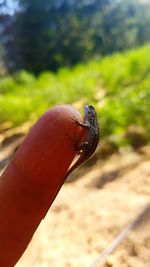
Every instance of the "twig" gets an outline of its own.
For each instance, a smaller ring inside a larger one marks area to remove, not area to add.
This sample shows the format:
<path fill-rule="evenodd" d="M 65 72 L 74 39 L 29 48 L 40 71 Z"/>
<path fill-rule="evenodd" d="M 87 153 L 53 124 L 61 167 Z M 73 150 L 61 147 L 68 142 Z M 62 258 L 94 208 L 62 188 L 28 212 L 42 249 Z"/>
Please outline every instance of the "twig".
<path fill-rule="evenodd" d="M 102 251 L 94 262 L 87 267 L 96 267 L 98 263 L 102 266 L 102 260 L 105 260 L 107 256 L 113 252 L 120 244 L 128 235 L 130 231 L 134 230 L 139 227 L 140 227 L 142 223 L 144 223 L 148 220 L 150 219 L 150 203 L 148 203 L 136 217 L 123 231 L 119 234 L 107 248 Z"/>

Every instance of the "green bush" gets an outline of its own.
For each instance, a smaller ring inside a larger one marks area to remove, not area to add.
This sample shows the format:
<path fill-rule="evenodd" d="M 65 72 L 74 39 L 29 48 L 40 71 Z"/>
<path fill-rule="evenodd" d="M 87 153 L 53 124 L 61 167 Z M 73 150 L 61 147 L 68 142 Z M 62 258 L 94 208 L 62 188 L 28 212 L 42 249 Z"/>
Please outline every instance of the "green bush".
<path fill-rule="evenodd" d="M 57 73 L 47 72 L 43 72 L 37 77 L 30 73 L 22 71 L 12 76 L 1 78 L 0 83 L 0 123 L 7 121 L 11 121 L 15 125 L 20 124 L 27 120 L 34 120 L 40 116 L 45 110 L 56 104 L 65 103 L 71 104 L 77 107 L 83 111 L 83 105 L 88 103 L 94 105 L 98 113 L 102 137 L 123 136 L 130 125 L 138 125 L 144 128 L 148 133 L 150 130 L 149 116 L 150 112 L 150 79 L 149 75 L 150 71 L 150 45 L 137 49 L 123 53 L 119 53 L 97 60 L 92 60 L 86 64 L 80 64 L 73 68 L 61 68 Z M 126 140 L 122 138 L 121 142 L 117 141 L 119 145 L 126 144 Z"/>

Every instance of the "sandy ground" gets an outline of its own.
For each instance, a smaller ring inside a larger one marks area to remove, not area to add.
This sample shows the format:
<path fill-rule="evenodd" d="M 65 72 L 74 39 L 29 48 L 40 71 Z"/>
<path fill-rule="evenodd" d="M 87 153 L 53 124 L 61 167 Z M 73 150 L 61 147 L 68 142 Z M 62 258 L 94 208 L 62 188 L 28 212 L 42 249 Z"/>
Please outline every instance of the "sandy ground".
<path fill-rule="evenodd" d="M 65 183 L 44 220 L 41 223 L 31 242 L 26 251 L 16 266 L 17 267 L 45 267 L 49 266 L 54 267 L 93 267 L 92 262 L 96 259 L 100 252 L 108 246 L 113 240 L 135 217 L 150 200 L 150 148 L 143 148 L 142 153 L 123 153 L 119 155 L 114 155 L 110 158 L 104 161 L 99 161 L 92 167 L 81 169 L 82 174 L 79 179 L 74 180 L 69 183 Z M 135 267 L 150 267 L 150 215 L 137 230 L 130 233 L 127 239 L 110 255 L 106 258 L 104 262 L 100 261 L 96 266 Z M 78 170 L 77 174 L 81 174 Z"/>

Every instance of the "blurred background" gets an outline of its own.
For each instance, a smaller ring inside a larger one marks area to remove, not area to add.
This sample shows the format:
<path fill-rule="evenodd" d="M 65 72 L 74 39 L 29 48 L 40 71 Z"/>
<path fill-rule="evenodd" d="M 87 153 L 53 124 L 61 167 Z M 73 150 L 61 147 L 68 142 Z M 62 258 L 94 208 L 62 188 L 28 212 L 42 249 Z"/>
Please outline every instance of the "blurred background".
<path fill-rule="evenodd" d="M 84 104 L 92 104 L 97 111 L 101 132 L 101 142 L 95 154 L 87 163 L 73 174 L 60 193 L 46 219 L 41 225 L 23 258 L 17 266 L 21 267 L 26 266 L 71 266 L 87 266 L 94 257 L 112 241 L 115 237 L 136 215 L 149 200 L 150 192 L 150 148 L 149 144 L 150 138 L 150 74 L 150 2 L 145 0 L 11 0 L 0 0 L 0 170 L 3 171 L 26 134 L 32 125 L 43 112 L 54 105 L 64 103 L 72 105 L 82 113 Z M 136 266 L 140 267 L 149 266 L 150 258 L 150 235 L 149 220 L 146 220 L 144 226 L 130 236 L 113 255 L 107 259 L 105 266 Z"/>

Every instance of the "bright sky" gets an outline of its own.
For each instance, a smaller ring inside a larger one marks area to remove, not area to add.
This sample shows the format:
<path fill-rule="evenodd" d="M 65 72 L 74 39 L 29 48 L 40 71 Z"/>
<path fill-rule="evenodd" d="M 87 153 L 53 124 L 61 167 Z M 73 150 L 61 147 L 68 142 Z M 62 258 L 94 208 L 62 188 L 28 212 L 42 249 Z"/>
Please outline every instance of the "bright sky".
<path fill-rule="evenodd" d="M 7 5 L 7 9 L 3 9 L 3 12 L 6 13 L 13 14 L 15 9 L 16 9 L 17 5 L 17 1 L 15 0 L 6 0 Z M 0 0 L 0 3 L 3 3 L 3 0 Z"/>

